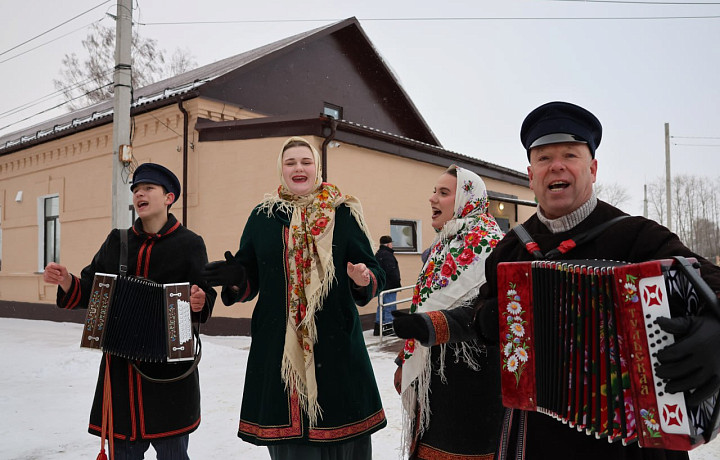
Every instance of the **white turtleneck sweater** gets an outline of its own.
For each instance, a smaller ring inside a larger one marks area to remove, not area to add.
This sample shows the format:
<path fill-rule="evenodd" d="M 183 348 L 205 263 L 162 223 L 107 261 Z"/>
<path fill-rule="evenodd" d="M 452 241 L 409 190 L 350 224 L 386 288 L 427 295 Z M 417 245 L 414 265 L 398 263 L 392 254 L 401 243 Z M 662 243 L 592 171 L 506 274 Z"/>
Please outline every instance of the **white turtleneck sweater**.
<path fill-rule="evenodd" d="M 537 208 L 537 215 L 540 221 L 554 234 L 569 231 L 590 215 L 597 205 L 597 198 L 593 190 L 592 196 L 582 205 L 574 211 L 568 214 L 555 219 L 550 219 L 544 216 L 539 205 Z"/>

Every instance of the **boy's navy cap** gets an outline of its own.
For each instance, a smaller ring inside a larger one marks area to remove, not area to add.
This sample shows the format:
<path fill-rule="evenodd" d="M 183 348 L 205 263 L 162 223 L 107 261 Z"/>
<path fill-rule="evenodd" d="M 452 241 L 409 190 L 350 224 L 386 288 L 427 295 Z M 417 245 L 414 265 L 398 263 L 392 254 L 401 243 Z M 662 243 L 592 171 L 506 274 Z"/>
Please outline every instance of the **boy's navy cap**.
<path fill-rule="evenodd" d="M 179 198 L 181 187 L 179 180 L 173 172 L 161 165 L 153 163 L 143 163 L 135 169 L 132 182 L 131 191 L 138 185 L 142 183 L 149 183 L 163 186 L 167 193 L 174 193 L 174 199 L 173 204 Z"/>
<path fill-rule="evenodd" d="M 549 102 L 535 109 L 525 118 L 520 131 L 521 142 L 526 149 L 529 161 L 531 148 L 548 144 L 568 142 L 579 142 L 586 143 L 593 158 L 595 157 L 595 150 L 599 146 L 602 135 L 602 127 L 600 121 L 589 111 L 579 106 L 565 102 Z"/>

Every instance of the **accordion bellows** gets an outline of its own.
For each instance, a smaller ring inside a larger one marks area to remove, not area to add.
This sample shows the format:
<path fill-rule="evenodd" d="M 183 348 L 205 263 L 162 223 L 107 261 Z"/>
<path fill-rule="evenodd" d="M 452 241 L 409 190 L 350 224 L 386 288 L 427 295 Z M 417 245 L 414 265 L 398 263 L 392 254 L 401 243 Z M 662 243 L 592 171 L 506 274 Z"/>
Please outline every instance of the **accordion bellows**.
<path fill-rule="evenodd" d="M 189 297 L 189 283 L 159 284 L 146 279 L 101 273 L 96 273 L 94 279 L 81 341 L 81 347 L 99 349 L 111 354 L 132 360 L 147 362 L 166 362 L 194 360 L 194 342 Z"/>
<path fill-rule="evenodd" d="M 699 314 L 705 306 L 693 285 L 702 279 L 695 274 L 687 275 L 673 259 L 632 264 L 596 260 L 515 262 L 498 264 L 498 285 L 503 404 L 507 407 L 542 412 L 578 430 L 599 438 L 626 443 L 639 442 L 640 446 L 676 450 L 689 450 L 713 438 L 718 432 L 717 394 L 697 407 L 686 407 L 684 395 L 664 392 L 664 382 L 655 376 L 656 352 L 675 341 L 672 334 L 664 333 L 654 322 L 658 316 L 672 317 Z"/>

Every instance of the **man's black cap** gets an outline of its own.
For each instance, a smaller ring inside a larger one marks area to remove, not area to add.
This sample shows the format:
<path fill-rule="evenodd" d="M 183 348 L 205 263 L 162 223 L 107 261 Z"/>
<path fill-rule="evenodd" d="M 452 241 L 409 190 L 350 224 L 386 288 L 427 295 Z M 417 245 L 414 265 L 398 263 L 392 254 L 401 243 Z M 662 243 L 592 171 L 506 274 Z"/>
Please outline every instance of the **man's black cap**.
<path fill-rule="evenodd" d="M 173 204 L 179 198 L 181 187 L 179 180 L 173 172 L 161 165 L 153 163 L 143 163 L 134 170 L 131 191 L 138 185 L 142 183 L 149 183 L 163 186 L 166 192 L 175 194 Z"/>
<path fill-rule="evenodd" d="M 383 235 L 385 236 L 381 236 L 380 240 L 380 244 L 382 245 L 390 243 L 394 242 L 393 241 L 391 237 L 387 235 Z"/>
<path fill-rule="evenodd" d="M 579 106 L 570 103 L 557 101 L 545 104 L 533 110 L 525 119 L 522 125 L 520 133 L 521 141 L 527 152 L 528 160 L 530 159 L 530 152 L 531 148 L 543 145 L 567 142 L 579 142 L 587 144 L 593 159 L 595 155 L 595 150 L 599 146 L 602 135 L 602 127 L 600 121 L 589 111 Z"/>

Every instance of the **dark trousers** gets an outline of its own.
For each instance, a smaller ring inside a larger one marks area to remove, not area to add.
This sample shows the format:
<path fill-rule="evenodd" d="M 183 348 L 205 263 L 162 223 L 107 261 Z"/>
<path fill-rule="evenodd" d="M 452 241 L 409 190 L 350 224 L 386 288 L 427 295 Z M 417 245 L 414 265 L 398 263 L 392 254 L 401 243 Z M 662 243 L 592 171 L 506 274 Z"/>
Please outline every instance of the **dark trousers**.
<path fill-rule="evenodd" d="M 298 459 L 307 460 L 372 460 L 372 446 L 370 436 L 364 436 L 360 438 L 339 444 L 321 445 L 288 444 L 270 445 L 268 448 L 271 460 L 294 460 Z"/>
<path fill-rule="evenodd" d="M 157 453 L 157 460 L 189 460 L 187 452 L 189 441 L 189 434 L 181 436 L 151 440 L 128 441 L 114 440 L 114 456 L 115 460 L 142 460 L 146 451 L 147 451 L 151 444 Z"/>

